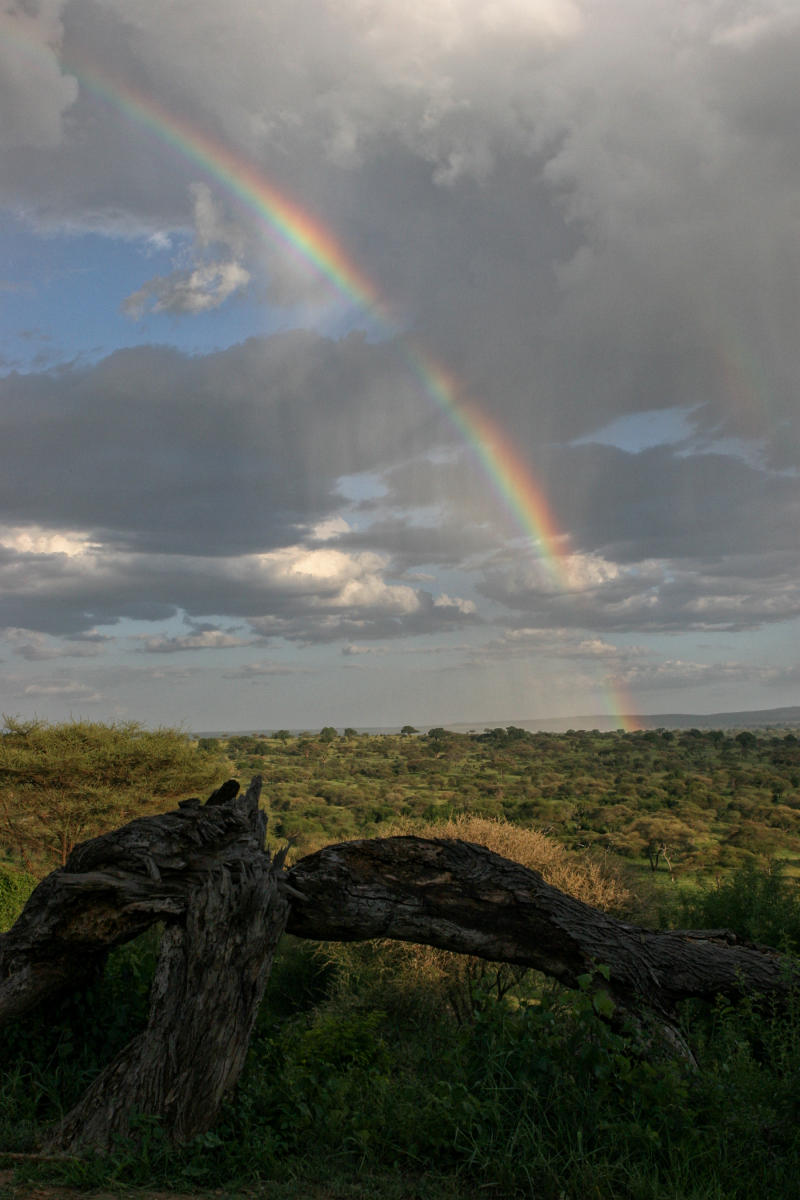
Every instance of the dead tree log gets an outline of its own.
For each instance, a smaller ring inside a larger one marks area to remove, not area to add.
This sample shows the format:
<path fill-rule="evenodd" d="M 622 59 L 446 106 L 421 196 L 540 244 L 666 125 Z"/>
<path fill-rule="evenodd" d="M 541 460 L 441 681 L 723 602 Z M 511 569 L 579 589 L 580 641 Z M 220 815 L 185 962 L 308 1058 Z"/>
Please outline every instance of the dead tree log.
<path fill-rule="evenodd" d="M 96 1079 L 84 1097 L 52 1134 L 48 1148 L 69 1151 L 82 1146 L 108 1148 L 116 1137 L 127 1135 L 134 1114 L 158 1115 L 169 1137 L 180 1142 L 212 1126 L 224 1094 L 238 1080 L 275 951 L 289 913 L 280 855 L 271 861 L 264 849 L 267 817 L 257 809 L 261 782 L 258 778 L 240 799 L 237 785 L 226 785 L 201 808 L 199 801 L 169 814 L 135 821 L 119 830 L 76 847 L 64 868 L 53 873 L 37 888 L 16 925 L 0 942 L 0 1018 L 23 1012 L 48 993 L 77 983 L 98 967 L 111 947 L 132 939 L 155 921 L 167 923 L 151 993 L 149 1024 Z"/>
<path fill-rule="evenodd" d="M 106 1147 L 129 1130 L 135 1112 L 159 1116 L 169 1137 L 181 1142 L 212 1125 L 223 1095 L 238 1079 L 275 948 L 284 928 L 299 936 L 319 940 L 400 939 L 535 968 L 571 987 L 603 965 L 611 976 L 601 984 L 626 1011 L 651 1010 L 669 1030 L 679 1000 L 755 993 L 782 1002 L 800 980 L 800 972 L 774 951 L 738 942 L 726 931 L 655 932 L 634 926 L 592 908 L 546 884 L 540 875 L 472 843 L 410 837 L 358 841 L 330 846 L 284 871 L 281 854 L 271 860 L 264 848 L 266 818 L 258 810 L 259 778 L 241 798 L 234 780 L 215 793 L 204 807 L 196 800 L 161 816 L 141 819 L 75 848 L 66 864 L 39 885 L 13 929 L 0 937 L 0 1021 L 22 1014 L 49 993 L 74 985 L 101 966 L 109 949 L 133 938 L 156 921 L 166 925 L 154 983 L 148 1027 L 108 1066 L 50 1139 L 49 1148 Z"/>
<path fill-rule="evenodd" d="M 540 873 L 503 858 L 484 847 L 457 841 L 406 836 L 335 844 L 299 861 L 287 874 L 294 891 L 302 895 L 293 899 L 286 931 L 302 937 L 344 941 L 383 938 L 428 944 L 453 951 L 534 968 L 572 988 L 582 976 L 595 973 L 599 964 L 608 967 L 610 978 L 602 984 L 618 1002 L 630 1010 L 643 1006 L 665 1015 L 673 1014 L 678 1002 L 690 998 L 740 997 L 745 992 L 784 1000 L 800 982 L 800 974 L 779 952 L 739 941 L 730 930 L 652 931 L 612 917 L 546 884 Z"/>

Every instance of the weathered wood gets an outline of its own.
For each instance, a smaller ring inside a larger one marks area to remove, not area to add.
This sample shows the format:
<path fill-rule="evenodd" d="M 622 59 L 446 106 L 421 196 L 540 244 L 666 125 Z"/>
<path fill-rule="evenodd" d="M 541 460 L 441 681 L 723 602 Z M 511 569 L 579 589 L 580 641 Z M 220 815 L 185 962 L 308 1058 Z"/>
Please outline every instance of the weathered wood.
<path fill-rule="evenodd" d="M 276 866 L 264 852 L 226 861 L 222 856 L 188 897 L 184 921 L 166 927 L 151 992 L 149 1026 L 105 1069 L 51 1137 L 49 1145 L 65 1153 L 86 1145 L 109 1148 L 116 1137 L 129 1133 L 132 1113 L 157 1114 L 168 1136 L 179 1143 L 212 1127 L 225 1093 L 233 1087 L 243 1067 L 254 1022 L 264 992 L 276 947 L 284 930 L 289 902 L 281 894 Z"/>
<path fill-rule="evenodd" d="M 483 847 L 457 841 L 408 836 L 334 844 L 297 862 L 288 872 L 289 883 L 306 898 L 293 900 L 287 931 L 302 937 L 344 941 L 383 938 L 428 944 L 452 951 L 532 967 L 572 987 L 602 964 L 610 969 L 610 980 L 603 985 L 629 1010 L 643 1005 L 669 1015 L 681 999 L 741 996 L 744 991 L 783 999 L 800 980 L 800 974 L 776 951 L 740 943 L 730 931 L 652 931 L 615 919 L 546 884 L 540 873 L 504 859 Z"/>
<path fill-rule="evenodd" d="M 202 808 L 198 802 L 162 816 L 135 821 L 121 829 L 75 848 L 65 868 L 55 872 L 36 889 L 20 919 L 0 945 L 0 1017 L 21 1012 L 50 992 L 78 982 L 102 960 L 110 947 L 131 939 L 155 921 L 167 922 L 151 994 L 149 1024 L 96 1079 L 85 1096 L 52 1134 L 47 1148 L 64 1152 L 87 1146 L 109 1148 L 116 1138 L 129 1133 L 134 1114 L 158 1115 L 168 1136 L 181 1142 L 213 1125 L 223 1094 L 235 1084 L 244 1062 L 253 1025 L 289 908 L 282 886 L 282 855 L 271 861 L 264 849 L 267 817 L 257 808 L 261 781 L 256 778 L 244 798 L 237 797 L 238 785 L 226 785 Z"/>
<path fill-rule="evenodd" d="M 539 874 L 476 845 L 456 841 L 410 837 L 362 840 L 330 846 L 284 870 L 282 854 L 271 860 L 264 848 L 266 817 L 257 809 L 261 780 L 256 777 L 244 798 L 230 780 L 203 805 L 191 800 L 174 812 L 138 820 L 75 848 L 67 862 L 36 889 L 14 928 L 0 938 L 0 1021 L 22 1013 L 50 993 L 74 985 L 102 966 L 107 952 L 157 922 L 166 924 L 146 1028 L 103 1072 L 50 1138 L 47 1149 L 70 1152 L 84 1146 L 107 1147 L 130 1130 L 135 1113 L 159 1116 L 168 1135 L 180 1142 L 211 1126 L 224 1094 L 238 1079 L 277 943 L 284 929 L 314 940 L 399 939 L 537 969 L 571 987 L 604 965 L 611 976 L 601 984 L 626 1011 L 652 1010 L 681 1049 L 672 1021 L 678 1001 L 691 997 L 737 996 L 746 991 L 782 1001 L 800 981 L 798 969 L 774 951 L 741 943 L 725 930 L 657 932 L 640 928 L 594 909 L 548 885 Z"/>
<path fill-rule="evenodd" d="M 75 846 L 64 867 L 53 872 L 38 885 L 11 931 L 0 935 L 0 1021 L 22 1014 L 52 992 L 72 987 L 101 968 L 110 949 L 133 939 L 156 922 L 182 920 L 193 890 L 223 862 L 249 861 L 262 855 L 266 818 L 256 810 L 261 781 L 257 776 L 245 797 L 238 797 L 238 783 L 230 781 L 215 792 L 204 807 L 198 800 L 158 816 L 137 819 L 114 831 Z M 219 794 L 227 794 L 226 804 L 219 805 Z"/>

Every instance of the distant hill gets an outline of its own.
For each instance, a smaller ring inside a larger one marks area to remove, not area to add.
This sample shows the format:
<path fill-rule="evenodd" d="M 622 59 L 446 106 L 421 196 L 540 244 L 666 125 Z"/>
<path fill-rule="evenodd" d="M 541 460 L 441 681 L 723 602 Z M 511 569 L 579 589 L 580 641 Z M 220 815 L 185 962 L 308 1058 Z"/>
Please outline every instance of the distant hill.
<path fill-rule="evenodd" d="M 769 709 L 700 714 L 673 713 L 617 716 L 600 715 L 511 720 L 450 724 L 443 726 L 448 730 L 459 732 L 512 725 L 531 731 L 563 732 L 569 729 L 608 731 L 618 728 L 661 729 L 752 729 L 800 727 L 800 706 Z"/>
<path fill-rule="evenodd" d="M 800 728 L 800 706 L 704 714 L 687 714 L 681 713 L 614 716 L 606 714 L 598 715 L 527 719 L 489 719 L 466 723 L 444 723 L 441 727 L 457 733 L 480 732 L 487 728 L 515 726 L 533 732 L 564 732 L 571 729 L 609 731 L 619 728 L 634 729 L 733 729 Z M 193 735 L 223 737 L 239 734 L 268 733 L 269 728 L 258 730 L 236 730 L 205 732 Z M 380 727 L 360 727 L 358 732 L 374 734 L 394 734 L 400 732 L 400 726 Z M 416 727 L 423 733 L 432 725 L 424 723 Z M 293 728 L 292 733 L 304 732 Z"/>

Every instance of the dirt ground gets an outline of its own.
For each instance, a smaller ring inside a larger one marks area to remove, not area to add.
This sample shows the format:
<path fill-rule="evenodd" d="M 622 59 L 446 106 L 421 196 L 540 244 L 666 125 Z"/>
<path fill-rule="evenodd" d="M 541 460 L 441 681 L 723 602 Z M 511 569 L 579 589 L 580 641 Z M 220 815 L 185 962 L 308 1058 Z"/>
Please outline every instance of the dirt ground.
<path fill-rule="evenodd" d="M 87 1190 L 56 1185 L 14 1183 L 14 1171 L 0 1168 L 0 1200 L 422 1200 L 435 1194 L 436 1200 L 478 1200 L 472 1188 L 429 1192 L 423 1178 L 406 1184 L 396 1179 L 368 1179 L 330 1186 L 316 1182 L 266 1182 L 246 1191 L 211 1190 L 193 1193 L 143 1190 L 121 1186 L 114 1190 Z M 479 1200 L 487 1200 L 494 1192 L 481 1190 Z"/>
<path fill-rule="evenodd" d="M 392 1173 L 381 1175 L 361 1173 L 355 1178 L 326 1183 L 317 1180 L 287 1179 L 264 1181 L 244 1190 L 211 1189 L 192 1192 L 155 1191 L 118 1185 L 113 1190 L 104 1188 L 91 1190 L 41 1183 L 14 1183 L 14 1170 L 3 1168 L 0 1172 L 0 1200 L 490 1200 L 500 1192 L 492 1185 L 474 1188 L 454 1180 L 435 1180 L 424 1173 L 413 1179 Z"/>
<path fill-rule="evenodd" d="M 0 1200 L 123 1200 L 194 1200 L 244 1200 L 244 1198 L 235 1198 L 232 1194 L 219 1191 L 189 1194 L 160 1191 L 140 1191 L 136 1189 L 122 1188 L 114 1192 L 103 1190 L 88 1191 L 58 1185 L 32 1184 L 15 1184 L 13 1180 L 14 1172 L 10 1170 L 0 1170 Z"/>

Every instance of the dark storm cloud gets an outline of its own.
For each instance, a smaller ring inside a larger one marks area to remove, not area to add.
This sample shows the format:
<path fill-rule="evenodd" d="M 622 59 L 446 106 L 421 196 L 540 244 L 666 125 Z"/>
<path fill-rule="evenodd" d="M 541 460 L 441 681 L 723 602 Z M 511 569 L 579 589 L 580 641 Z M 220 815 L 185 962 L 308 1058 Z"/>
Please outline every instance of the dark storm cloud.
<path fill-rule="evenodd" d="M 776 472 L 727 453 L 695 452 L 686 444 L 656 447 L 636 453 L 600 444 L 540 447 L 532 457 L 533 475 L 547 500 L 551 525 L 566 535 L 572 553 L 597 554 L 624 565 L 654 559 L 706 560 L 750 555 L 749 571 L 757 570 L 757 560 L 781 553 L 794 558 L 800 524 L 800 476 Z M 446 546 L 452 546 L 460 557 L 502 549 L 502 539 L 525 532 L 507 504 L 500 500 L 487 475 L 476 468 L 476 458 L 463 447 L 443 461 L 419 460 L 385 471 L 386 494 L 374 502 L 375 507 L 428 507 L 442 510 L 440 519 L 423 528 L 407 527 L 406 547 L 409 560 L 446 562 Z M 399 556 L 403 536 L 401 522 L 376 521 L 374 526 L 347 536 L 352 544 L 377 544 L 381 537 Z"/>
<path fill-rule="evenodd" d="M 73 59 L 138 92 L 199 136 L 218 140 L 320 220 L 410 333 L 411 363 L 395 345 L 293 332 L 191 357 L 155 345 L 116 353 L 96 364 L 0 380 L 0 509 L 11 532 L 0 550 L 0 624 L 73 635 L 121 618 L 232 616 L 262 639 L 360 642 L 514 617 L 522 631 L 568 630 L 562 657 L 603 657 L 605 641 L 589 642 L 578 631 L 748 630 L 800 615 L 796 566 L 800 449 L 800 245 L 796 236 L 800 153 L 796 64 L 800 55 L 800 22 L 790 3 L 724 3 L 426 0 L 395 3 L 230 0 L 223 21 L 213 0 L 52 0 L 27 6 L 41 27 L 41 44 L 27 75 L 0 44 L 0 101 L 11 116 L 0 132 L 0 196 L 37 229 L 94 231 L 132 238 L 194 233 L 194 260 L 134 291 L 128 307 L 188 315 L 222 303 L 246 282 L 273 305 L 320 299 L 320 276 L 208 172 L 69 72 Z M 557 573 L 524 543 L 526 532 L 473 451 L 416 380 L 422 348 L 512 441 L 572 549 Z M 571 445 L 629 414 L 672 408 L 684 414 L 693 434 L 681 444 L 632 453 L 597 444 Z M 486 612 L 419 587 L 411 572 L 431 565 L 479 582 Z M 143 644 L 152 653 L 235 648 L 225 627 L 200 628 Z M 80 553 L 38 552 L 13 532 L 35 527 L 72 533 L 88 542 Z M 344 477 L 370 472 L 379 494 L 348 506 Z M 332 537 L 314 527 L 344 513 L 353 525 Z M 51 643 L 27 639 L 28 658 L 48 655 Z"/>
<path fill-rule="evenodd" d="M 94 367 L 3 379 L 1 499 L 10 527 L 78 530 L 85 543 L 80 555 L 14 550 L 13 537 L 0 554 L 0 624 L 57 633 L 78 633 L 122 618 L 159 621 L 182 611 L 197 619 L 219 612 L 251 620 L 258 634 L 304 641 L 390 637 L 445 628 L 476 620 L 460 600 L 451 606 L 413 587 L 412 569 L 431 564 L 481 573 L 480 594 L 547 624 L 614 630 L 744 629 L 800 613 L 793 577 L 800 481 L 722 454 L 693 454 L 680 445 L 632 453 L 594 444 L 540 450 L 540 478 L 573 553 L 565 595 L 553 587 L 535 552 L 519 543 L 520 531 L 465 447 L 453 445 L 454 430 L 432 411 L 391 344 L 371 345 L 354 335 L 339 343 L 298 332 L 252 341 L 223 352 L 190 358 L 169 349 L 145 348 L 118 352 Z M 314 523 L 343 510 L 337 480 L 363 471 L 385 481 L 384 494 L 359 506 L 375 523 L 331 533 Z M 171 649 L 224 648 L 221 641 L 188 639 Z M 439 461 L 424 456 L 434 436 L 443 444 Z M 509 534 L 517 540 L 513 552 L 502 549 Z M 430 510 L 422 524 L 413 514 Z"/>
<path fill-rule="evenodd" d="M 473 554 L 485 554 L 497 546 L 497 533 L 491 529 L 453 518 L 448 520 L 443 519 L 427 525 L 416 524 L 414 520 L 397 517 L 386 519 L 379 516 L 372 523 L 363 528 L 344 533 L 337 539 L 337 546 L 352 549 L 367 549 L 391 555 L 393 570 L 402 571 L 429 564 L 457 567 Z M 402 503 L 404 508 L 412 508 L 420 494 L 405 495 Z M 442 491 L 438 492 L 438 499 L 442 500 Z M 379 509 L 383 506 L 378 502 L 375 507 Z"/>
<path fill-rule="evenodd" d="M 370 346 L 354 335 L 338 343 L 301 332 L 248 342 L 210 356 L 190 358 L 168 348 L 141 348 L 119 351 L 92 368 L 42 375 L 12 376 L 0 381 L 0 505 L 8 522 L 34 522 L 54 528 L 78 528 L 119 547 L 157 552 L 224 553 L 267 548 L 295 539 L 297 526 L 316 521 L 341 505 L 334 484 L 342 474 L 377 468 L 398 454 L 419 452 L 436 429 L 429 419 L 429 407 L 391 346 Z"/>
<path fill-rule="evenodd" d="M 233 1 L 223 24 L 210 0 L 164 6 L 150 0 L 49 4 L 38 62 L 54 85 L 40 95 L 55 133 L 46 140 L 21 130 L 0 174 L 10 199 L 49 220 L 129 232 L 191 226 L 195 166 L 86 87 L 76 95 L 69 61 L 100 65 L 105 77 L 155 100 L 178 121 L 233 148 L 330 228 L 396 311 L 532 454 L 543 442 L 588 433 L 616 415 L 667 405 L 705 405 L 707 427 L 766 440 L 784 464 L 798 461 L 796 386 L 800 371 L 793 315 L 797 307 L 798 250 L 795 233 L 800 131 L 793 69 L 800 47 L 800 21 L 781 5 L 693 6 L 623 0 L 602 6 L 556 0 L 529 6 L 513 2 L 364 5 Z M 240 248 L 250 271 L 260 259 L 278 289 L 290 255 L 265 238 L 262 223 L 239 212 Z M 185 280 L 166 300 L 187 306 Z M 205 302 L 203 287 L 188 289 L 191 303 Z"/>
<path fill-rule="evenodd" d="M 549 462 L 547 492 L 560 525 L 569 530 L 575 550 L 600 552 L 619 562 L 634 562 L 647 558 L 687 558 L 744 554 L 755 556 L 796 549 L 800 507 L 800 476 L 779 474 L 751 465 L 738 457 L 716 453 L 690 453 L 682 447 L 658 447 L 633 454 L 607 446 L 590 445 L 565 448 L 553 454 Z"/>

